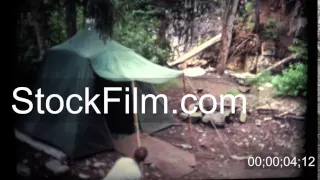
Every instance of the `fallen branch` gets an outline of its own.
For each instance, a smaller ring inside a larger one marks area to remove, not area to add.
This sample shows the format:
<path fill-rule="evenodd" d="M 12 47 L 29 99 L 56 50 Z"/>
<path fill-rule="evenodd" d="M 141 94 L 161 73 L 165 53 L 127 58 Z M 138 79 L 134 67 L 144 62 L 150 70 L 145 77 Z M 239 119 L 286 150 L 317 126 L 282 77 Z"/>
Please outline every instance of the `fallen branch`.
<path fill-rule="evenodd" d="M 305 118 L 306 117 L 294 115 L 287 115 L 287 118 L 297 120 L 304 120 Z"/>
<path fill-rule="evenodd" d="M 278 62 L 271 66 L 266 69 L 266 71 L 269 71 L 273 70 L 283 64 L 293 59 L 294 59 L 293 55 L 291 55 L 287 57 Z M 255 77 L 256 78 L 260 76 L 261 74 L 262 73 L 258 73 Z"/>
<path fill-rule="evenodd" d="M 176 60 L 172 62 L 167 62 L 168 66 L 173 66 L 181 63 L 187 60 L 201 52 L 212 45 L 220 41 L 221 39 L 221 33 L 216 36 L 212 38 L 204 43 L 194 48 L 185 54 L 180 57 Z"/>

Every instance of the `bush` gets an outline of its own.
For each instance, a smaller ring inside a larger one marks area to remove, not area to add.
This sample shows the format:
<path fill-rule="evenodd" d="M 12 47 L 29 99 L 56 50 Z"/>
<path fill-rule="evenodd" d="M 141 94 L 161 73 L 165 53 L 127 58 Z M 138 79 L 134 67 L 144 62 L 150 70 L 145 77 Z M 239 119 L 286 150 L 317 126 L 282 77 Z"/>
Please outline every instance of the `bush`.
<path fill-rule="evenodd" d="M 280 24 L 278 20 L 271 18 L 270 17 L 264 26 L 264 28 L 262 32 L 262 36 L 261 34 L 262 39 L 267 40 L 271 40 L 269 39 L 276 40 L 278 37 Z"/>
<path fill-rule="evenodd" d="M 292 53 L 295 58 L 302 59 L 307 59 L 308 57 L 308 52 L 307 45 L 304 41 L 297 39 L 293 39 L 293 45 L 289 46 L 288 48 Z"/>
<path fill-rule="evenodd" d="M 153 62 L 159 64 L 165 64 L 169 57 L 170 48 L 163 48 L 158 42 L 156 30 L 159 28 L 160 22 L 154 14 L 155 12 L 153 7 L 146 5 L 150 1 L 146 0 L 141 0 L 141 2 L 137 4 L 137 2 L 131 5 L 130 5 L 128 0 L 120 1 L 120 9 L 123 14 L 123 18 L 116 26 L 114 32 L 114 39 L 123 45 L 134 50 L 134 51 Z"/>
<path fill-rule="evenodd" d="M 277 96 L 297 96 L 301 95 L 305 96 L 306 95 L 307 81 L 307 65 L 300 63 L 298 63 L 294 65 L 291 64 L 289 69 L 286 69 L 282 71 L 282 75 L 277 75 L 277 76 L 273 78 L 272 83 L 275 87 L 277 92 L 276 93 Z"/>
<path fill-rule="evenodd" d="M 255 78 L 250 79 L 246 79 L 246 83 L 247 82 L 251 85 L 255 85 L 260 86 L 264 84 L 272 81 L 272 75 L 270 71 L 262 70 L 259 76 Z"/>

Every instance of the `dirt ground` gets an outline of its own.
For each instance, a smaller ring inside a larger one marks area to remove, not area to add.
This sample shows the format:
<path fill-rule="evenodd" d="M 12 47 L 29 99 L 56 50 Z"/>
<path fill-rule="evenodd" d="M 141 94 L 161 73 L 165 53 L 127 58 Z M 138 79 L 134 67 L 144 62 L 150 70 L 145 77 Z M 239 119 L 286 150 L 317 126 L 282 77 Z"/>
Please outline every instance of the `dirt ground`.
<path fill-rule="evenodd" d="M 193 124 L 192 129 L 192 136 L 190 136 L 187 123 L 183 122 L 176 116 L 176 121 L 182 125 L 172 127 L 154 134 L 154 136 L 172 144 L 184 144 L 191 145 L 192 149 L 184 149 L 195 155 L 197 164 L 191 174 L 186 175 L 183 179 L 226 179 L 245 178 L 243 179 L 256 178 L 285 177 L 297 177 L 302 169 L 296 168 L 249 168 L 246 166 L 247 160 L 235 160 L 230 158 L 230 154 L 240 156 L 250 155 L 257 156 L 297 156 L 303 152 L 303 148 L 304 122 L 296 120 L 273 120 L 263 121 L 267 117 L 272 115 L 263 115 L 255 113 L 251 113 L 247 118 L 246 123 L 240 123 L 237 116 L 223 128 L 215 130 L 211 125 L 197 124 Z M 38 178 L 53 179 L 102 179 L 113 165 L 113 164 L 121 155 L 116 152 L 108 152 L 91 157 L 73 164 L 69 173 L 59 176 L 54 176 L 44 168 L 44 163 L 50 158 L 41 152 L 37 152 L 24 144 L 18 142 L 17 151 L 18 163 L 26 164 L 31 170 L 31 174 L 23 179 L 34 179 Z M 216 95 L 223 94 L 232 89 L 237 88 L 237 84 L 230 79 L 220 78 L 213 75 L 207 77 L 190 80 L 195 88 L 203 88 L 205 92 Z M 173 109 L 179 109 L 181 99 L 183 92 L 181 88 L 171 88 L 159 91 L 169 96 L 169 107 Z M 154 165 L 144 165 L 143 171 L 145 179 L 171 179 L 164 174 Z M 96 162 L 106 163 L 100 167 L 93 167 Z M 258 100 L 254 99 L 248 101 L 248 105 Z M 256 124 L 257 119 L 261 120 L 261 125 Z M 282 106 L 289 106 L 283 103 Z"/>

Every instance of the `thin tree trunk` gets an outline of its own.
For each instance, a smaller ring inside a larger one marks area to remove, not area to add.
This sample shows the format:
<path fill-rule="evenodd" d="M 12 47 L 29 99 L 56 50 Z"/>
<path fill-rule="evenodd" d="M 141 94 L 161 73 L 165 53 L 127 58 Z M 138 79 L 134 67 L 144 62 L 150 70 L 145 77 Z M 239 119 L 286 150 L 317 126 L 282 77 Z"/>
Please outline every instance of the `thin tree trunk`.
<path fill-rule="evenodd" d="M 225 69 L 229 52 L 229 48 L 231 44 L 232 37 L 232 33 L 234 22 L 236 11 L 238 6 L 239 0 L 230 0 L 226 9 L 226 12 L 224 18 L 224 23 L 222 31 L 222 39 L 221 50 L 219 56 L 220 58 L 217 70 L 219 74 L 223 74 Z"/>
<path fill-rule="evenodd" d="M 261 0 L 256 0 L 255 3 L 255 24 L 253 30 L 254 33 L 258 33 L 259 32 L 260 20 L 260 3 L 259 1 Z"/>
<path fill-rule="evenodd" d="M 77 1 L 75 0 L 65 0 L 66 21 L 67 33 L 68 38 L 69 38 L 76 34 L 77 28 L 77 23 L 76 25 L 77 20 L 76 17 L 77 19 L 76 5 Z"/>
<path fill-rule="evenodd" d="M 41 1 L 39 0 L 34 0 L 29 2 L 31 2 L 31 19 L 30 21 L 32 26 L 33 26 L 35 34 L 38 47 L 39 53 L 38 61 L 42 60 L 42 58 L 44 54 L 44 41 L 43 39 L 41 27 L 39 22 L 40 18 L 39 10 L 40 8 Z"/>

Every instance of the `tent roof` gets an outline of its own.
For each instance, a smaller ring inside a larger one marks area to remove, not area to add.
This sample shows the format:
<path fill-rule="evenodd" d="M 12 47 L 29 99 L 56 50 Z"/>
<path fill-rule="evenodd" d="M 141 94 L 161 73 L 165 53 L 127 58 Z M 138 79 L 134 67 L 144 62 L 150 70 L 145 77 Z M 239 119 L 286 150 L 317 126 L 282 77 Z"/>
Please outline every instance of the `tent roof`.
<path fill-rule="evenodd" d="M 158 84 L 163 83 L 171 79 L 182 75 L 182 71 L 175 70 L 160 66 L 151 62 L 140 55 L 136 53 L 131 49 L 124 46 L 120 44 L 115 41 L 110 39 L 104 42 L 99 38 L 99 33 L 95 29 L 91 29 L 85 28 L 74 36 L 65 42 L 54 47 L 50 50 L 55 50 L 72 51 L 89 60 L 92 68 L 100 77 L 114 81 L 139 81 L 149 83 Z"/>

